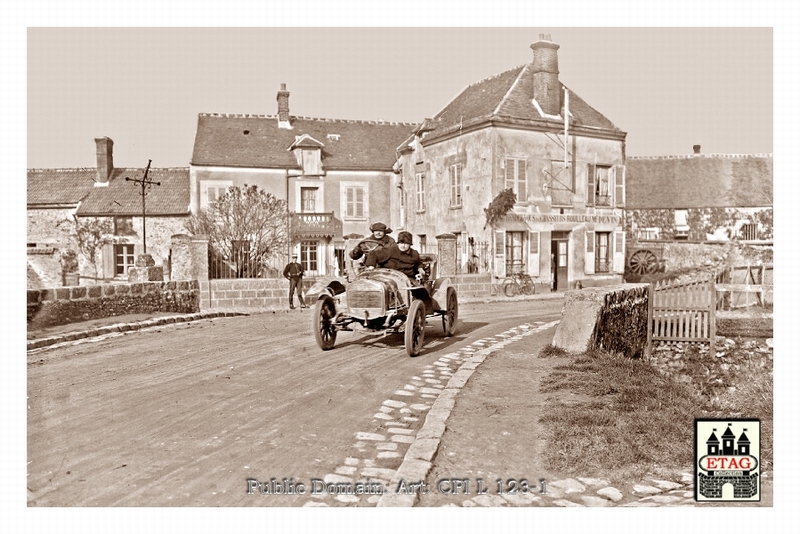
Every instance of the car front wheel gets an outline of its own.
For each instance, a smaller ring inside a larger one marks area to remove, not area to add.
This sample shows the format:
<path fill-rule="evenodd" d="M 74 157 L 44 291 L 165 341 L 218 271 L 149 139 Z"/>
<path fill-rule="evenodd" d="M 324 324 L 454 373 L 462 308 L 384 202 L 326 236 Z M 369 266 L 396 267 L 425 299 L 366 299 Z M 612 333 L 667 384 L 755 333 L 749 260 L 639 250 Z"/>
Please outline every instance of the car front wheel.
<path fill-rule="evenodd" d="M 328 295 L 324 295 L 316 302 L 313 317 L 313 327 L 317 344 L 323 350 L 328 350 L 333 349 L 337 335 L 337 331 L 334 322 L 335 314 L 336 316 L 334 299 Z"/>
<path fill-rule="evenodd" d="M 424 331 L 426 323 L 426 312 L 424 303 L 420 300 L 413 300 L 409 308 L 408 314 L 405 327 L 405 347 L 409 356 L 417 356 L 421 351 L 424 341 Z"/>
<path fill-rule="evenodd" d="M 445 313 L 442 316 L 442 322 L 444 334 L 447 337 L 452 336 L 455 332 L 458 315 L 458 308 L 457 295 L 455 289 L 451 288 L 448 288 L 447 295 L 447 300 Z"/>

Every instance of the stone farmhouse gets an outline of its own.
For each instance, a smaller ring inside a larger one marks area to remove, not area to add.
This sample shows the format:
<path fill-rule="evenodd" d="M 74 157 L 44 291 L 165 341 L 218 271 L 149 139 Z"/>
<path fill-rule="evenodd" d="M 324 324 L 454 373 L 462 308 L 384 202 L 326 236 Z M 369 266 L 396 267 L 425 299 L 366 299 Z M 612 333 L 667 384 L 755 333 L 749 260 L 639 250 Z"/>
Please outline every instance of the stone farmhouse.
<path fill-rule="evenodd" d="M 490 272 L 501 277 L 517 272 L 529 274 L 540 289 L 564 290 L 580 284 L 584 287 L 620 283 L 624 271 L 625 243 L 623 212 L 625 205 L 625 133 L 559 80 L 557 45 L 544 35 L 532 45 L 533 61 L 469 85 L 431 119 L 426 119 L 399 148 L 400 184 L 404 192 L 401 224 L 418 237 L 422 249 L 431 245 L 440 236 L 456 236 L 459 272 Z M 512 209 L 500 220 L 488 225 L 485 209 L 502 190 L 511 189 L 517 197 Z"/>
<path fill-rule="evenodd" d="M 627 187 L 626 220 L 630 237 L 637 240 L 657 240 L 724 241 L 733 239 L 753 241 L 772 241 L 773 235 L 773 154 L 736 155 L 728 154 L 702 154 L 700 145 L 695 145 L 691 155 L 660 157 L 629 157 L 627 161 L 628 178 Z"/>
<path fill-rule="evenodd" d="M 308 276 L 341 274 L 345 265 L 345 237 L 366 236 L 371 223 L 380 221 L 397 230 L 400 219 L 399 197 L 396 193 L 397 176 L 393 170 L 396 159 L 395 148 L 405 140 L 418 125 L 409 123 L 322 119 L 290 115 L 288 91 L 283 83 L 277 94 L 277 115 L 233 115 L 200 113 L 190 168 L 190 198 L 193 213 L 206 207 L 231 186 L 255 185 L 280 199 L 287 200 L 290 213 L 290 247 L 285 258 L 276 259 L 276 267 L 282 267 L 291 252 L 298 254 Z"/>
<path fill-rule="evenodd" d="M 124 178 L 143 178 L 145 168 L 115 168 L 113 162 L 113 141 L 105 136 L 96 139 L 97 168 L 59 169 L 28 169 L 27 184 L 27 226 L 29 286 L 52 287 L 62 284 L 59 257 L 64 251 L 74 251 L 78 254 L 79 270 L 83 284 L 117 279 L 127 281 L 127 272 L 143 249 L 142 207 L 141 188 Z M 145 199 L 147 252 L 168 274 L 171 236 L 185 232 L 184 225 L 189 215 L 189 168 L 150 168 L 148 178 L 161 184 L 152 186 Z M 93 220 L 103 222 L 108 232 L 102 236 L 103 242 L 92 259 L 81 252 L 79 233 L 81 225 Z"/>

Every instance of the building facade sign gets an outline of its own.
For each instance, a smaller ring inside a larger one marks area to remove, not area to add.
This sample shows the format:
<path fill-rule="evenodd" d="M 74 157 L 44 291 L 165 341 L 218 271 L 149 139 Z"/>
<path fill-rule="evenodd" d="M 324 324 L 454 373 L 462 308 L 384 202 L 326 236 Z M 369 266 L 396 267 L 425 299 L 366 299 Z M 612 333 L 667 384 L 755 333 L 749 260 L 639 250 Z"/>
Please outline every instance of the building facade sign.
<path fill-rule="evenodd" d="M 613 215 L 593 215 L 571 214 L 521 214 L 511 213 L 506 215 L 505 220 L 510 221 L 535 222 L 548 222 L 553 223 L 557 222 L 580 223 L 600 223 L 621 224 L 621 217 Z"/>

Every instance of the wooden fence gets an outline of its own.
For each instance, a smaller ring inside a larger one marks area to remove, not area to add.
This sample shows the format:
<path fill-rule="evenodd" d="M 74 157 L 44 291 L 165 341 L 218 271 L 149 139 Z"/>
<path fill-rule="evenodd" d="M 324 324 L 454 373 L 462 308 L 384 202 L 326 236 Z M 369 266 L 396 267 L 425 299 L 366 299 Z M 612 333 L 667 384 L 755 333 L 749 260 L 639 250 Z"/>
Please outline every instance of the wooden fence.
<path fill-rule="evenodd" d="M 715 323 L 716 295 L 715 283 L 713 279 L 677 283 L 664 282 L 650 285 L 648 315 L 648 347 L 652 347 L 653 341 L 678 342 L 694 342 L 709 343 L 711 356 L 715 354 L 716 321 Z"/>
<path fill-rule="evenodd" d="M 717 308 L 721 310 L 755 306 L 765 307 L 772 304 L 773 296 L 773 265 L 769 264 L 759 265 L 732 266 L 716 275 Z"/>

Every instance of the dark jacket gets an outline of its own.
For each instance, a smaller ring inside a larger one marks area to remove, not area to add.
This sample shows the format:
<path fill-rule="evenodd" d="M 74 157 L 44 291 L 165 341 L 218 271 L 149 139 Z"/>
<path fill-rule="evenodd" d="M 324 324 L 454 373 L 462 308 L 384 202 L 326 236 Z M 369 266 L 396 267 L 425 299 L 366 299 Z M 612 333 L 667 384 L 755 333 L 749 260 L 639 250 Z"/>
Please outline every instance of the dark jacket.
<path fill-rule="evenodd" d="M 300 263 L 296 262 L 289 262 L 286 266 L 283 272 L 283 276 L 288 279 L 290 279 L 293 277 L 302 277 L 304 273 L 303 267 Z"/>
<path fill-rule="evenodd" d="M 365 252 L 362 248 L 362 243 L 367 244 L 364 248 L 369 248 L 368 244 L 373 243 L 378 244 L 380 248 L 387 248 L 396 244 L 395 240 L 389 235 L 384 235 L 382 239 L 377 239 L 372 236 L 370 236 L 360 241 L 349 253 L 350 257 L 354 260 L 358 260 L 363 256 Z"/>
<path fill-rule="evenodd" d="M 378 266 L 399 271 L 412 278 L 418 274 L 418 270 L 422 265 L 419 253 L 415 250 L 411 248 L 406 252 L 401 251 L 396 244 L 390 247 L 377 249 L 367 254 L 365 265 L 369 267 L 373 267 Z"/>

